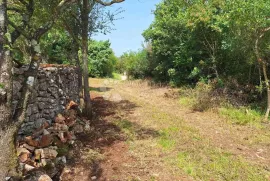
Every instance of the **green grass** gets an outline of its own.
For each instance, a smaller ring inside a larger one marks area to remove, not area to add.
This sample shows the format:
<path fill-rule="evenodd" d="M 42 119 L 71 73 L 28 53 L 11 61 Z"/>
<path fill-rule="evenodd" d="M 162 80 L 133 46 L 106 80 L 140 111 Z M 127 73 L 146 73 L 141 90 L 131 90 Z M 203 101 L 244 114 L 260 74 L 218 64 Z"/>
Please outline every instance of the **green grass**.
<path fill-rule="evenodd" d="M 127 137 L 129 141 L 134 140 L 135 140 L 136 136 L 136 131 L 133 125 L 130 121 L 126 120 L 116 120 L 118 121 L 114 121 L 114 122 L 122 131 Z"/>
<path fill-rule="evenodd" d="M 231 106 L 227 106 L 229 107 L 223 107 L 219 109 L 219 114 L 230 121 L 231 122 L 235 124 L 242 125 L 250 125 L 258 127 L 260 127 L 263 119 L 262 114 L 258 111 L 247 108 L 241 107 L 243 108 L 235 108 Z"/>
<path fill-rule="evenodd" d="M 184 106 L 191 107 L 195 104 L 195 99 L 191 97 L 181 97 L 179 100 L 180 105 Z"/>
<path fill-rule="evenodd" d="M 224 152 L 223 151 L 210 148 L 204 148 L 204 149 L 193 151 L 189 151 L 179 152 L 177 156 L 176 162 L 177 166 L 183 170 L 187 174 L 195 178 L 203 180 L 231 180 L 260 181 L 260 180 L 264 181 L 268 180 L 267 175 L 263 170 L 260 170 L 254 166 L 248 164 L 245 160 L 240 157 L 233 156 L 232 154 Z"/>
<path fill-rule="evenodd" d="M 113 75 L 113 79 L 119 80 L 123 80 L 121 78 L 121 74 L 114 72 L 111 74 Z"/>
<path fill-rule="evenodd" d="M 168 150 L 169 150 L 175 147 L 176 141 L 172 138 L 179 132 L 179 128 L 177 127 L 169 127 L 169 128 L 161 130 L 160 133 L 161 137 L 160 135 L 159 143 L 162 147 L 163 149 Z"/>

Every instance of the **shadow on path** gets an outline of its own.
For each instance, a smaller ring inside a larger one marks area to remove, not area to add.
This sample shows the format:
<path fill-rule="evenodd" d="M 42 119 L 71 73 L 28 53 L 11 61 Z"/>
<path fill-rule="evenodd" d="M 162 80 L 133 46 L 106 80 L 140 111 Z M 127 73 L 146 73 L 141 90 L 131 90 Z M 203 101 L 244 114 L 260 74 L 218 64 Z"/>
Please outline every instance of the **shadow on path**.
<path fill-rule="evenodd" d="M 114 162 L 116 160 L 121 163 L 137 161 L 133 159 L 125 156 L 128 150 L 128 146 L 124 143 L 130 137 L 122 130 L 125 129 L 131 130 L 136 139 L 145 139 L 151 137 L 157 137 L 160 135 L 156 130 L 145 128 L 138 124 L 129 121 L 125 118 L 133 114 L 134 110 L 139 107 L 137 105 L 127 100 L 123 100 L 119 102 L 115 102 L 103 99 L 100 95 L 94 94 L 92 97 L 93 108 L 95 115 L 93 120 L 90 125 L 91 129 L 88 133 L 76 134 L 77 140 L 73 150 L 75 151 L 74 159 L 69 161 L 69 166 L 75 170 L 71 177 L 67 177 L 62 181 L 68 181 L 70 180 L 75 181 L 98 180 L 100 181 L 113 180 L 113 175 L 107 174 L 111 171 L 108 171 L 104 176 L 104 169 L 103 167 L 104 163 Z M 107 164 L 106 170 L 117 169 L 114 167 L 110 168 Z M 95 150 L 95 152 L 91 153 L 89 157 L 87 155 L 91 150 Z"/>

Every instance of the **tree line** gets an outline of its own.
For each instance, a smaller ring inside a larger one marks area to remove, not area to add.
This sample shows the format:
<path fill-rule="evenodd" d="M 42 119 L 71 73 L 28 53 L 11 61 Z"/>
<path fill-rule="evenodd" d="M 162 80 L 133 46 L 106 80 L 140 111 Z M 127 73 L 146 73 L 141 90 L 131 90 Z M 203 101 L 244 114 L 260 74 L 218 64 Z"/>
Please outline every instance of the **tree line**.
<path fill-rule="evenodd" d="M 186 85 L 194 85 L 198 82 L 204 82 L 215 81 L 218 85 L 223 86 L 232 82 L 242 87 L 242 90 L 249 89 L 255 90 L 257 97 L 251 101 L 257 102 L 260 97 L 268 102 L 265 118 L 269 117 L 270 103 L 269 72 L 270 43 L 270 6 L 269 1 L 265 0 L 191 0 L 164 0 L 156 6 L 154 13 L 155 18 L 151 25 L 143 33 L 147 45 L 136 53 L 139 54 L 145 51 L 144 61 L 139 56 L 133 64 L 136 71 L 132 70 L 129 72 L 136 77 L 152 76 L 154 80 L 159 81 L 166 82 L 173 86 Z M 140 64 L 139 62 L 145 62 L 145 66 L 136 66 L 136 61 Z M 128 58 L 132 59 L 134 53 L 130 53 Z M 125 53 L 122 58 L 127 57 Z"/>

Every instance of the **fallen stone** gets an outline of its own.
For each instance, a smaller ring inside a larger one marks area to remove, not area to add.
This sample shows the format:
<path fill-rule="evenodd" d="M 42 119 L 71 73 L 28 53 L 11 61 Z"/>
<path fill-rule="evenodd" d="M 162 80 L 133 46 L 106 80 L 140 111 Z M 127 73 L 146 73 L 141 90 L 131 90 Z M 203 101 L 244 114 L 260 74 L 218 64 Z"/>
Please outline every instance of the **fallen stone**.
<path fill-rule="evenodd" d="M 25 143 L 25 144 L 22 145 L 23 147 L 32 152 L 33 151 L 35 150 L 35 147 L 29 145 Z"/>
<path fill-rule="evenodd" d="M 55 117 L 55 122 L 59 124 L 65 124 L 65 119 L 66 119 L 62 114 L 58 114 L 56 118 Z"/>
<path fill-rule="evenodd" d="M 45 135 L 44 134 L 41 138 L 41 139 L 39 143 L 39 147 L 41 148 L 49 146 L 52 142 L 53 140 L 52 136 L 49 134 Z"/>
<path fill-rule="evenodd" d="M 27 172 L 32 170 L 36 168 L 30 165 L 26 164 L 24 166 L 25 171 Z"/>
<path fill-rule="evenodd" d="M 44 174 L 45 175 L 41 175 L 38 180 L 39 181 L 52 181 L 52 180 L 49 176 Z"/>
<path fill-rule="evenodd" d="M 58 153 L 57 151 L 52 149 L 46 148 L 43 149 L 44 154 L 44 158 L 49 159 L 53 159 L 57 157 Z"/>
<path fill-rule="evenodd" d="M 25 163 L 28 159 L 29 157 L 29 153 L 23 153 L 19 156 L 19 160 L 21 163 Z"/>
<path fill-rule="evenodd" d="M 73 109 L 79 106 L 78 105 L 78 104 L 73 101 L 70 101 L 66 108 L 68 110 Z"/>
<path fill-rule="evenodd" d="M 35 161 L 39 162 L 42 158 L 46 158 L 45 157 L 43 149 L 36 149 L 35 152 L 35 158 L 34 156 L 35 160 Z"/>
<path fill-rule="evenodd" d="M 68 117 L 65 122 L 68 127 L 72 127 L 76 122 L 74 118 Z"/>
<path fill-rule="evenodd" d="M 92 180 L 96 180 L 98 178 L 96 176 L 92 176 L 91 179 Z"/>
<path fill-rule="evenodd" d="M 86 132 L 87 131 L 90 131 L 90 127 L 89 123 L 86 123 L 84 128 Z"/>
<path fill-rule="evenodd" d="M 66 139 L 64 136 L 64 133 L 62 132 L 61 131 L 58 135 L 59 139 L 60 137 L 61 142 L 66 143 L 67 140 Z"/>
<path fill-rule="evenodd" d="M 44 129 L 43 131 L 43 135 L 49 135 L 50 133 L 48 130 Z"/>
<path fill-rule="evenodd" d="M 17 156 L 19 156 L 23 153 L 25 153 L 29 154 L 30 153 L 26 148 L 20 147 L 18 148 L 17 148 L 16 152 L 17 150 Z"/>
<path fill-rule="evenodd" d="M 78 124 L 77 124 L 73 127 L 73 131 L 76 133 L 80 133 L 84 132 L 84 129 L 82 125 Z"/>
<path fill-rule="evenodd" d="M 53 127 L 49 128 L 50 130 L 58 132 L 60 131 L 64 132 L 68 131 L 68 126 L 64 124 L 61 124 L 55 123 Z"/>
<path fill-rule="evenodd" d="M 30 136 L 26 137 L 25 136 L 25 140 L 27 144 L 34 147 L 38 147 L 39 143 L 37 142 L 39 141 L 33 140 L 34 139 Z"/>

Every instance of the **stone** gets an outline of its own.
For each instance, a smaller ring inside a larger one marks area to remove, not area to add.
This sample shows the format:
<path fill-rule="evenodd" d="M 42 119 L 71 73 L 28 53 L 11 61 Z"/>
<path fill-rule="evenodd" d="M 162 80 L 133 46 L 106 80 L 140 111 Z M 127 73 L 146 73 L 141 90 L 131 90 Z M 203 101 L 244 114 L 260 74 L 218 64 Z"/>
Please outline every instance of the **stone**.
<path fill-rule="evenodd" d="M 98 178 L 96 176 L 92 176 L 91 179 L 92 180 L 96 180 Z"/>
<path fill-rule="evenodd" d="M 35 150 L 35 147 L 29 145 L 25 143 L 24 145 L 23 143 L 23 147 L 32 152 L 33 151 Z"/>
<path fill-rule="evenodd" d="M 32 106 L 31 110 L 32 114 L 35 114 L 39 112 L 38 109 L 38 107 L 34 105 L 35 106 Z"/>
<path fill-rule="evenodd" d="M 45 157 L 43 149 L 36 149 L 35 152 L 34 157 L 36 162 L 37 160 L 39 162 L 42 158 L 46 158 Z"/>
<path fill-rule="evenodd" d="M 58 135 L 59 139 L 60 137 L 61 142 L 66 143 L 67 141 L 68 140 L 64 137 L 64 133 L 62 132 L 61 131 Z"/>
<path fill-rule="evenodd" d="M 78 104 L 73 101 L 70 101 L 66 108 L 68 110 L 73 109 L 79 106 L 78 105 Z"/>
<path fill-rule="evenodd" d="M 45 175 L 41 175 L 38 179 L 38 181 L 52 181 L 52 180 L 48 175 L 44 174 Z"/>
<path fill-rule="evenodd" d="M 61 156 L 63 157 L 57 157 L 55 161 L 57 162 L 55 163 L 61 163 L 66 164 L 67 162 L 67 160 L 65 156 Z"/>
<path fill-rule="evenodd" d="M 29 153 L 23 153 L 19 156 L 19 160 L 21 163 L 25 163 L 28 159 L 29 157 Z"/>
<path fill-rule="evenodd" d="M 25 140 L 27 144 L 34 147 L 38 147 L 39 145 L 38 141 L 34 140 L 33 139 L 31 136 L 27 136 L 29 137 L 25 137 Z"/>
<path fill-rule="evenodd" d="M 82 125 L 78 124 L 77 124 L 73 127 L 73 131 L 76 133 L 80 133 L 84 132 L 84 129 Z"/>
<path fill-rule="evenodd" d="M 58 114 L 56 118 L 55 117 L 55 122 L 61 124 L 65 124 L 65 122 L 66 118 L 61 114 Z"/>
<path fill-rule="evenodd" d="M 37 119 L 35 122 L 35 127 L 38 128 L 42 127 L 47 121 L 45 118 L 39 118 L 41 119 Z"/>
<path fill-rule="evenodd" d="M 55 123 L 53 128 L 55 131 L 59 131 L 66 132 L 68 131 L 68 126 L 64 124 L 61 124 Z"/>
<path fill-rule="evenodd" d="M 72 127 L 76 122 L 74 118 L 70 117 L 68 117 L 65 122 L 68 127 Z"/>
<path fill-rule="evenodd" d="M 90 127 L 89 123 L 86 123 L 84 128 L 86 132 L 87 131 L 90 131 Z"/>
<path fill-rule="evenodd" d="M 49 134 L 45 135 L 43 135 L 40 140 L 39 145 L 40 148 L 46 147 L 50 145 L 51 144 L 53 140 L 51 135 Z"/>
<path fill-rule="evenodd" d="M 22 155 L 20 154 L 25 153 L 29 154 L 30 153 L 26 148 L 20 147 L 18 148 L 17 148 L 16 152 L 17 150 L 17 156 Z"/>
<path fill-rule="evenodd" d="M 53 159 L 57 157 L 58 153 L 57 151 L 49 148 L 45 148 L 43 149 L 44 155 L 44 157 L 47 159 Z"/>
<path fill-rule="evenodd" d="M 30 165 L 26 164 L 24 166 L 25 171 L 28 172 L 36 168 Z"/>
<path fill-rule="evenodd" d="M 38 102 L 38 106 L 39 110 L 43 110 L 45 108 L 46 104 L 44 102 L 40 102 L 39 104 Z"/>
<path fill-rule="evenodd" d="M 44 129 L 43 131 L 43 135 L 49 135 L 50 133 L 48 130 Z"/>

